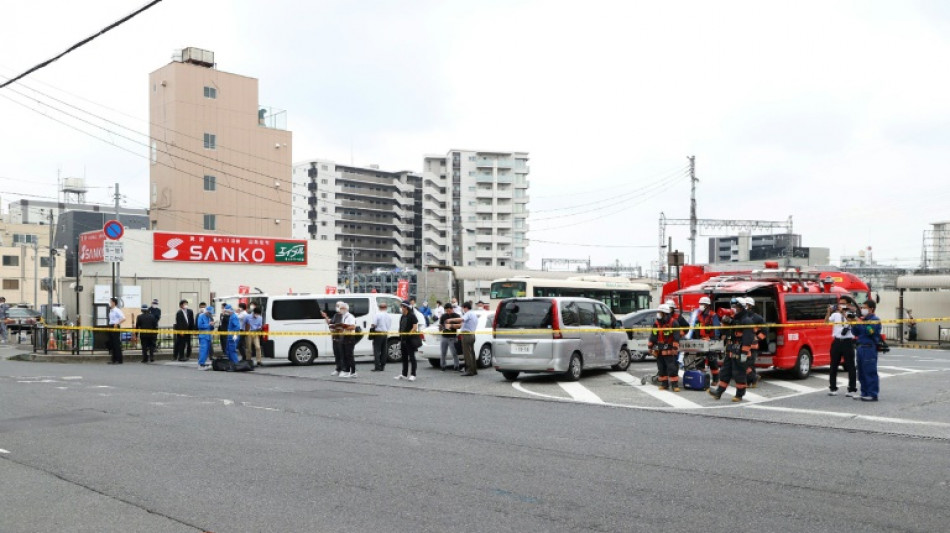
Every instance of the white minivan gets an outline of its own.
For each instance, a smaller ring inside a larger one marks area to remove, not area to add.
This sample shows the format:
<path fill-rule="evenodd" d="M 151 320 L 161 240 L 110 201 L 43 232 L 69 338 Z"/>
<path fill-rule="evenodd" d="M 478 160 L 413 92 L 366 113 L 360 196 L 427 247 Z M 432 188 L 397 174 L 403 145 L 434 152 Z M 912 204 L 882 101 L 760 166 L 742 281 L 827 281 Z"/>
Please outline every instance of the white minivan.
<path fill-rule="evenodd" d="M 372 337 L 367 334 L 377 315 L 379 302 L 385 301 L 392 320 L 388 342 L 388 361 L 400 361 L 402 356 L 399 344 L 398 333 L 401 300 L 396 295 L 376 293 L 353 293 L 324 295 L 304 294 L 272 295 L 255 294 L 242 296 L 263 309 L 263 328 L 267 335 L 262 340 L 262 351 L 265 357 L 277 359 L 287 358 L 295 365 L 314 364 L 318 358 L 333 360 L 332 340 L 329 334 L 328 320 L 323 318 L 321 312 L 325 313 L 332 320 L 336 312 L 336 302 L 341 301 L 348 304 L 350 313 L 355 317 L 357 325 L 363 333 L 354 348 L 354 356 L 373 356 Z M 417 310 L 417 315 L 421 324 L 425 324 L 425 320 Z"/>

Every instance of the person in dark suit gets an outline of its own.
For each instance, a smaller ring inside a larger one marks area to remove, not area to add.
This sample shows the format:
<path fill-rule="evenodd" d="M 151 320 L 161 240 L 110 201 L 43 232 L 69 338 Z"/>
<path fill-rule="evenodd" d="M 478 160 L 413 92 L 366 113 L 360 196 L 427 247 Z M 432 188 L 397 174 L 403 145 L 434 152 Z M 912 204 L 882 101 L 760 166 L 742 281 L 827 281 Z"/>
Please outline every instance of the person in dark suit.
<path fill-rule="evenodd" d="M 176 331 L 174 353 L 176 361 L 187 361 L 191 355 L 191 331 L 196 329 L 196 325 L 193 311 L 189 309 L 187 300 L 180 300 L 179 309 L 177 313 L 174 327 Z"/>
<path fill-rule="evenodd" d="M 160 323 L 162 312 L 159 306 L 159 299 L 153 299 L 151 303 L 151 307 L 149 308 L 149 312 L 154 316 L 157 324 Z"/>
<path fill-rule="evenodd" d="M 154 362 L 155 347 L 157 335 L 156 333 L 150 333 L 140 332 L 139 337 L 142 349 L 142 363 Z M 158 321 L 146 305 L 142 305 L 141 313 L 136 319 L 135 327 L 139 330 L 157 330 L 158 326 Z"/>

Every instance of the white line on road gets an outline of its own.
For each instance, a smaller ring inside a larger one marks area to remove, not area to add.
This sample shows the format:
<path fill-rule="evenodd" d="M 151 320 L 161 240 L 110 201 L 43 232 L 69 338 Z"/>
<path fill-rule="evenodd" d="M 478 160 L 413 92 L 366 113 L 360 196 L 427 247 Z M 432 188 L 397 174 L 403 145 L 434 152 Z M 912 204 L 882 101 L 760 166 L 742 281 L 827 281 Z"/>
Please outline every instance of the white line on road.
<path fill-rule="evenodd" d="M 242 402 L 242 406 L 249 408 L 262 410 L 274 412 L 279 412 L 280 410 L 281 409 L 268 407 L 258 406 L 252 405 L 245 402 Z"/>
<path fill-rule="evenodd" d="M 7 454 L 11 453 L 9 451 L 4 449 L 0 449 L 0 454 Z"/>
<path fill-rule="evenodd" d="M 884 369 L 901 371 L 907 373 L 916 373 L 920 371 L 918 370 L 908 368 L 891 366 L 883 366 L 879 365 L 878 368 L 880 369 Z"/>
<path fill-rule="evenodd" d="M 701 408 L 702 406 L 681 396 L 680 394 L 667 391 L 659 390 L 655 385 L 641 385 L 640 379 L 626 372 L 618 372 L 609 372 L 608 374 L 651 396 L 664 402 L 673 407 L 680 408 Z"/>
<path fill-rule="evenodd" d="M 517 390 L 526 394 L 562 401 L 571 401 L 571 399 L 532 391 L 528 390 L 522 386 L 523 385 L 519 382 L 516 381 L 512 383 L 513 388 Z"/>
<path fill-rule="evenodd" d="M 781 380 L 776 380 L 769 379 L 761 381 L 767 384 L 774 385 L 801 393 L 810 393 L 818 391 L 823 389 L 811 387 L 797 383 Z"/>
<path fill-rule="evenodd" d="M 80 380 L 84 378 L 81 376 L 66 376 L 61 378 L 61 379 L 66 380 Z"/>
<path fill-rule="evenodd" d="M 842 418 L 850 418 L 878 422 L 897 424 L 906 424 L 921 425 L 939 427 L 950 427 L 950 423 L 908 419 L 875 416 L 841 412 L 784 407 L 759 405 L 749 405 L 748 408 L 802 414 L 806 414 L 822 416 L 830 416 Z"/>
<path fill-rule="evenodd" d="M 560 382 L 559 380 L 558 385 L 569 394 L 574 400 L 587 403 L 603 404 L 604 402 L 600 397 L 579 383 L 573 382 Z"/>

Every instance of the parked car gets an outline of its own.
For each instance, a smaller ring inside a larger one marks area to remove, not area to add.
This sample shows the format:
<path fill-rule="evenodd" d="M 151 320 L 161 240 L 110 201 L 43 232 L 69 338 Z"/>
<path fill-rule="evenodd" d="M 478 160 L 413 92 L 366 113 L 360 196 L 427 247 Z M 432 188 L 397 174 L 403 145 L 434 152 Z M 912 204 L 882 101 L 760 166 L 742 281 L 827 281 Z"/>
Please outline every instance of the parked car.
<path fill-rule="evenodd" d="M 40 312 L 32 309 L 17 307 L 8 308 L 7 315 L 6 324 L 8 331 L 12 332 L 14 331 L 19 332 L 25 330 L 31 330 L 38 322 L 41 316 Z"/>
<path fill-rule="evenodd" d="M 493 312 L 477 312 L 479 320 L 476 328 L 475 345 L 476 363 L 479 368 L 486 368 L 492 365 L 493 358 L 492 341 L 492 326 Z M 424 341 L 419 353 L 421 357 L 427 358 L 432 367 L 439 368 L 441 363 L 441 341 L 442 337 L 438 329 L 439 325 L 435 324 L 424 329 Z M 451 364 L 452 359 L 451 352 L 447 352 L 447 364 Z M 460 365 L 463 364 L 463 355 L 460 350 L 459 355 Z"/>
<path fill-rule="evenodd" d="M 602 367 L 625 371 L 631 363 L 627 337 L 623 331 L 616 331 L 622 324 L 602 302 L 588 298 L 566 297 L 549 298 L 513 298 L 502 300 L 499 305 L 493 326 L 495 367 L 509 381 L 515 380 L 520 373 L 562 373 L 568 381 L 578 381 L 584 369 Z"/>
<path fill-rule="evenodd" d="M 648 309 L 622 315 L 618 317 L 622 323 L 624 329 L 633 329 L 650 328 L 656 319 L 658 309 Z M 626 332 L 628 340 L 647 341 L 650 336 L 650 331 L 644 330 L 642 331 L 630 331 Z M 631 357 L 632 361 L 640 362 L 645 360 L 649 353 L 644 351 L 631 350 Z"/>

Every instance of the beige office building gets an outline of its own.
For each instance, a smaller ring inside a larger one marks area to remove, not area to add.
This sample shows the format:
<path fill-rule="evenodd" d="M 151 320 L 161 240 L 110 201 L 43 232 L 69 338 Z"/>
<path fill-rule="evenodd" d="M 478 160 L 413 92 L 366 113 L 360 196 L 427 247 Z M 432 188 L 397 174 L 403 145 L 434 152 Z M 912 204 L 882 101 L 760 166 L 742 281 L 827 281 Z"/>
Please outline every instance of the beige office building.
<path fill-rule="evenodd" d="M 208 232 L 253 236 L 291 237 L 292 232 L 291 210 L 292 134 L 286 128 L 286 112 L 258 104 L 258 79 L 217 70 L 213 52 L 194 48 L 186 48 L 167 65 L 149 75 L 151 152 L 150 157 L 150 209 L 152 230 L 192 232 Z"/>
<path fill-rule="evenodd" d="M 41 304 L 47 304 L 48 294 L 42 280 L 49 277 L 49 226 L 36 224 L 19 224 L 0 222 L 0 257 L 3 261 L 0 265 L 0 296 L 4 296 L 8 304 L 13 305 L 21 304 L 38 309 Z M 65 263 L 59 250 L 60 255 L 55 262 L 53 280 L 60 280 L 65 274 Z M 54 303 L 58 303 L 64 295 L 54 295 Z"/>

